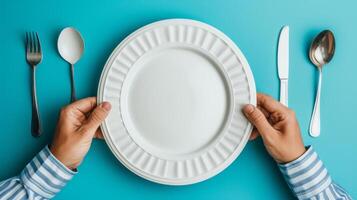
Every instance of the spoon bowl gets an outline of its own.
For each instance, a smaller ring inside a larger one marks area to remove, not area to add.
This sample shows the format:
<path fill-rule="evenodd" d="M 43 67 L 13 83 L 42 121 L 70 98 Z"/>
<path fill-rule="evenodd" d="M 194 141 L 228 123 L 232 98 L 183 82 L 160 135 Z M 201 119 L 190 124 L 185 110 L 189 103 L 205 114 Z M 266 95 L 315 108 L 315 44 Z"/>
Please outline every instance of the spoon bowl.
<path fill-rule="evenodd" d="M 75 64 L 81 57 L 83 53 L 84 49 L 84 42 L 80 33 L 75 29 L 71 27 L 66 27 L 68 28 L 63 29 L 60 34 L 57 42 L 58 50 L 63 59 L 64 59 L 71 64 Z"/>
<path fill-rule="evenodd" d="M 319 72 L 319 78 L 317 91 L 315 101 L 314 108 L 311 119 L 310 124 L 309 132 L 312 137 L 318 137 L 320 134 L 320 97 L 322 81 L 322 67 L 326 64 L 330 62 L 334 55 L 335 49 L 335 39 L 333 34 L 330 30 L 325 30 L 320 33 L 313 41 L 310 47 L 309 53 L 309 57 L 312 63 L 318 68 Z"/>
<path fill-rule="evenodd" d="M 312 43 L 310 48 L 309 55 L 311 61 L 315 66 L 320 67 L 330 62 L 334 55 L 335 49 L 335 39 L 333 34 L 330 30 L 326 30 L 324 31 L 323 31 L 316 37 Z"/>

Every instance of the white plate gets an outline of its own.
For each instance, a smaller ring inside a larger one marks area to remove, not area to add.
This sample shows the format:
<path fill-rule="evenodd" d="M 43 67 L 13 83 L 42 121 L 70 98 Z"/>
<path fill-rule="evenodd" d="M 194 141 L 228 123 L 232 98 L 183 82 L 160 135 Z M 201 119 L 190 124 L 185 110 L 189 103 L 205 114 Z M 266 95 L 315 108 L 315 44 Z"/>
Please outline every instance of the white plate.
<path fill-rule="evenodd" d="M 172 19 L 152 23 L 134 32 L 118 45 L 109 58 L 102 73 L 98 91 L 98 102 L 109 101 L 112 105 L 112 110 L 105 122 L 101 126 L 105 139 L 111 150 L 120 161 L 129 169 L 143 178 L 159 183 L 173 185 L 181 185 L 190 184 L 205 180 L 220 172 L 233 162 L 243 149 L 249 137 L 252 127 L 241 112 L 243 104 L 256 104 L 256 94 L 254 80 L 247 61 L 236 45 L 220 31 L 202 22 L 184 19 Z"/>

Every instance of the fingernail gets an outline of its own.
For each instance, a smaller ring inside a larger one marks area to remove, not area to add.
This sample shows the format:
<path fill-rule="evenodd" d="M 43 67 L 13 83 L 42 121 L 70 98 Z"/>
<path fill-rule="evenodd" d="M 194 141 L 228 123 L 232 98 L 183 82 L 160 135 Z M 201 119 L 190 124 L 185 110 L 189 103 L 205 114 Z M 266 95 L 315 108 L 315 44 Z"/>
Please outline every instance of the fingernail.
<path fill-rule="evenodd" d="M 247 114 L 249 114 L 253 112 L 254 110 L 254 106 L 250 104 L 249 104 L 245 106 L 244 105 L 243 111 Z"/>
<path fill-rule="evenodd" d="M 103 102 L 101 105 L 101 107 L 107 111 L 110 111 L 111 109 L 111 104 L 108 102 Z"/>

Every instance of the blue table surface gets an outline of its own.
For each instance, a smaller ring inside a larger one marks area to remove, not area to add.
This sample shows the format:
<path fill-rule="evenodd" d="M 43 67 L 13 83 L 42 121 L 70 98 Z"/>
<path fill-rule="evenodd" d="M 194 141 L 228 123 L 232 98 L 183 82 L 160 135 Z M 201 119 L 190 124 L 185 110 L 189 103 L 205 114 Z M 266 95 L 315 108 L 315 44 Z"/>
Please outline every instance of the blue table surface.
<path fill-rule="evenodd" d="M 133 31 L 142 26 L 158 20 L 170 18 L 188 18 L 203 21 L 216 27 L 228 35 L 240 48 L 249 62 L 254 75 L 258 91 L 268 93 L 277 99 L 279 90 L 276 65 L 276 55 L 278 34 L 281 27 L 286 24 L 290 25 L 290 107 L 296 111 L 305 143 L 313 145 L 329 170 L 334 180 L 344 187 L 353 197 L 357 197 L 357 133 L 355 129 L 357 108 L 357 90 L 356 86 L 357 68 L 355 61 L 357 54 L 356 26 L 357 12 L 357 0 L 328 0 L 274 0 L 270 1 L 258 0 L 209 0 L 205 1 L 173 0 L 134 0 L 40 1 L 0 0 L 0 59 L 1 63 L 0 84 L 1 135 L 0 146 L 0 180 L 17 175 L 31 158 L 47 144 L 51 141 L 57 121 L 59 109 L 69 102 L 70 94 L 69 66 L 60 58 L 56 48 L 57 38 L 61 29 L 67 26 L 74 26 L 83 34 L 86 48 L 84 55 L 75 68 L 76 85 L 79 97 L 95 96 L 100 75 L 106 60 L 117 44 Z M 85 160 L 79 168 L 79 172 L 55 199 L 185 199 L 290 199 L 294 198 L 274 162 L 266 152 L 261 140 L 249 143 L 235 162 L 223 172 L 213 178 L 198 184 L 178 187 L 166 186 L 147 181 L 133 174 L 117 161 L 108 148 L 104 141 L 95 141 Z M 318 139 L 311 138 L 308 134 L 309 119 L 312 111 L 317 79 L 317 71 L 308 60 L 307 50 L 313 37 L 324 29 L 331 29 L 336 35 L 337 45 L 335 57 L 329 65 L 324 68 L 321 109 L 322 117 L 322 134 Z M 24 33 L 29 30 L 38 31 L 42 42 L 44 57 L 37 71 L 38 94 L 40 110 L 44 131 L 42 138 L 36 139 L 30 136 L 31 105 L 29 85 L 30 69 L 25 61 L 24 46 Z"/>

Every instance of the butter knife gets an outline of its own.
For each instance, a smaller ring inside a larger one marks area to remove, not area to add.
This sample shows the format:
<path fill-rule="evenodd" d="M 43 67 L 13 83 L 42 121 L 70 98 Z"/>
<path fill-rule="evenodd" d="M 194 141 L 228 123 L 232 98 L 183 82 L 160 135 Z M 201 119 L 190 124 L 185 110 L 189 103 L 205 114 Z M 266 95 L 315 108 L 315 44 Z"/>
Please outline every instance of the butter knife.
<path fill-rule="evenodd" d="M 288 88 L 289 68 L 289 26 L 284 26 L 281 30 L 278 43 L 278 48 L 277 57 L 278 61 L 277 64 L 278 70 L 278 74 L 280 81 L 280 101 L 283 105 L 288 106 Z"/>

